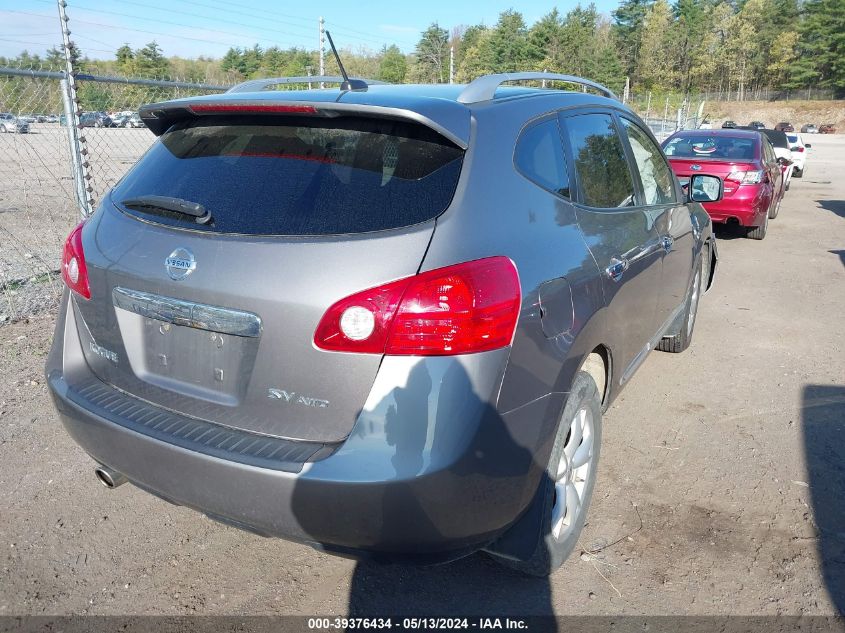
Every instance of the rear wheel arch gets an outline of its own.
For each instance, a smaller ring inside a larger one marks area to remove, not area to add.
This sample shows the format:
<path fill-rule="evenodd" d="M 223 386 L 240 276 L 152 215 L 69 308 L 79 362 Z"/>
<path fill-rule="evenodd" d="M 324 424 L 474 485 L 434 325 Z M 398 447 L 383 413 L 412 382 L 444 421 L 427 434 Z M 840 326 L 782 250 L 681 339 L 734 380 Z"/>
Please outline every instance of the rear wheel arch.
<path fill-rule="evenodd" d="M 603 345 L 599 345 L 586 357 L 579 371 L 583 371 L 592 377 L 595 382 L 603 405 L 607 402 L 608 389 L 610 370 L 610 357 L 609 350 Z"/>

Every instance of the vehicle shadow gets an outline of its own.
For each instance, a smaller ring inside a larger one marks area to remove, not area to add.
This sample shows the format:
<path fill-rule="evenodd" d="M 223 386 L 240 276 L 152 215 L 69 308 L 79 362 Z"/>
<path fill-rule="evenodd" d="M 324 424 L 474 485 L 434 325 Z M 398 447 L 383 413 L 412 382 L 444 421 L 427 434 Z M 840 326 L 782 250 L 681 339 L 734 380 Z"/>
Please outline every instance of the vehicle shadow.
<path fill-rule="evenodd" d="M 840 614 L 845 614 L 845 493 L 845 399 L 845 386 L 825 385 L 806 385 L 802 394 L 802 432 L 809 479 L 808 483 L 815 527 L 817 531 L 819 557 L 821 562 L 823 579 L 829 595 Z"/>
<path fill-rule="evenodd" d="M 482 554 L 476 554 L 448 564 L 428 567 L 400 565 L 384 565 L 363 561 L 357 563 L 352 578 L 349 596 L 349 616 L 372 616 L 384 613 L 423 617 L 474 616 L 505 616 L 520 617 L 553 615 L 550 583 L 548 578 L 531 577 L 504 567 Z"/>
<path fill-rule="evenodd" d="M 541 486 L 551 486 L 545 465 L 535 464 L 534 453 L 513 437 L 507 423 L 491 404 L 476 394 L 472 380 L 457 357 L 443 357 L 415 363 L 377 405 L 365 407 L 342 451 L 332 458 L 354 456 L 355 464 L 362 472 L 343 495 L 333 500 L 330 520 L 316 508 L 319 492 L 306 481 L 297 482 L 291 506 L 300 528 L 315 542 L 330 542 L 339 535 L 378 552 L 375 559 L 357 561 L 349 590 L 348 615 L 358 617 L 545 616 L 553 613 L 549 578 L 529 577 L 498 564 L 485 554 L 476 553 L 445 564 L 427 565 L 431 555 L 438 556 L 442 542 L 473 532 L 477 510 L 528 504 L 535 491 L 526 489 L 526 478 L 538 480 Z M 320 472 L 318 461 L 309 474 Z"/>
<path fill-rule="evenodd" d="M 830 211 L 841 218 L 845 218 L 845 200 L 817 200 L 816 203 L 824 209 Z"/>
<path fill-rule="evenodd" d="M 744 239 L 747 237 L 748 229 L 737 224 L 713 223 L 714 234 L 718 240 L 723 240 Z"/>
<path fill-rule="evenodd" d="M 845 250 L 832 250 L 827 252 L 836 255 L 838 255 L 844 267 L 845 265 Z"/>

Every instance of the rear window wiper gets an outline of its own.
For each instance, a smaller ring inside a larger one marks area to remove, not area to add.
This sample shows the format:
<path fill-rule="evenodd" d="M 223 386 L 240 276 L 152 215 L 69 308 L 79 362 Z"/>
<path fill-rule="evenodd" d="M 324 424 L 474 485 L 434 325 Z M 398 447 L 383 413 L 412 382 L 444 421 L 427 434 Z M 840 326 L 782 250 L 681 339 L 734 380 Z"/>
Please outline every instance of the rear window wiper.
<path fill-rule="evenodd" d="M 210 212 L 201 204 L 169 196 L 153 195 L 146 195 L 123 200 L 120 204 L 127 208 L 154 212 L 159 211 L 166 211 L 193 217 L 198 224 L 208 224 L 212 219 Z"/>

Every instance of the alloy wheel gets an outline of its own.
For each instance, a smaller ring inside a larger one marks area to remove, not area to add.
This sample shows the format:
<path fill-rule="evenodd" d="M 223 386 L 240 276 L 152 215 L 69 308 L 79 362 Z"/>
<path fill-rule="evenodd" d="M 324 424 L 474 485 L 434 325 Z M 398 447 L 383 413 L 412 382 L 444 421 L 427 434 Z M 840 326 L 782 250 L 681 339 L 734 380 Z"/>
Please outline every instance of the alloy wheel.
<path fill-rule="evenodd" d="M 577 411 L 570 423 L 569 433 L 556 471 L 555 496 L 551 519 L 552 535 L 555 540 L 562 541 L 583 521 L 584 497 L 589 480 L 593 476 L 594 446 L 594 423 L 592 411 L 584 406 Z"/>

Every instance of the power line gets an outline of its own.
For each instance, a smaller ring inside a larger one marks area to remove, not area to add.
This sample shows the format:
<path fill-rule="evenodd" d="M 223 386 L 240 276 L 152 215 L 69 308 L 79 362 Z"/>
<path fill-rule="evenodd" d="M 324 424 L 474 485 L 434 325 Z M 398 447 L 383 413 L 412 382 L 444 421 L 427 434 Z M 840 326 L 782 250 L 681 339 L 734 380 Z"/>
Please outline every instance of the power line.
<path fill-rule="evenodd" d="M 370 37 L 376 37 L 371 33 L 367 33 L 353 28 L 340 25 L 336 22 L 331 22 L 332 28 L 335 31 L 343 33 L 344 31 L 354 33 L 356 33 Z M 405 44 L 411 44 L 411 41 L 403 38 L 393 38 L 394 42 L 399 42 Z"/>
<path fill-rule="evenodd" d="M 91 13 L 104 14 L 133 19 L 193 29 L 199 28 L 195 25 L 177 22 L 107 10 L 98 8 L 96 9 L 81 7 L 77 5 L 74 10 L 85 11 Z M 277 40 L 266 38 L 258 37 L 252 34 L 238 33 L 207 27 L 200 27 L 204 30 L 232 37 L 236 37 L 254 40 L 259 40 L 276 44 Z M 132 29 L 128 27 L 116 27 L 112 25 L 107 25 L 113 28 L 121 28 L 127 30 L 143 31 L 139 29 Z M 305 38 L 304 36 L 277 31 L 289 36 Z M 199 39 L 180 35 L 171 37 L 177 37 L 180 39 Z M 42 3 L 53 4 L 52 0 L 35 0 Z M 73 18 L 73 22 L 84 22 L 77 18 Z M 225 44 L 225 42 L 214 42 L 220 44 Z M 165 34 L 158 33 L 163 37 Z"/>
<path fill-rule="evenodd" d="M 224 42 L 202 38 L 193 37 L 185 35 L 170 35 L 164 33 L 135 28 L 120 26 L 76 18 L 74 18 L 73 23 L 85 24 L 122 31 L 129 31 L 142 33 L 171 39 L 184 40 L 188 40 L 214 44 L 222 46 L 231 46 L 231 42 Z M 32 12 L 16 10 L 0 10 L 3 13 L 9 13 L 29 15 L 51 19 L 54 17 Z M 197 28 L 189 26 L 187 28 Z"/>
<path fill-rule="evenodd" d="M 33 45 L 33 46 L 54 47 L 59 47 L 61 44 L 54 42 L 39 42 L 9 38 L 0 37 L 0 41 L 13 43 Z M 114 50 L 106 50 L 86 47 L 84 51 L 89 51 L 109 53 L 114 53 Z"/>
<path fill-rule="evenodd" d="M 376 44 L 380 46 L 387 43 L 399 42 L 405 44 L 412 44 L 409 40 L 398 38 L 382 41 L 377 40 L 373 34 L 362 31 L 333 22 L 333 30 L 343 33 L 348 32 L 366 36 L 366 38 L 357 37 L 352 39 L 358 39 L 372 44 Z M 264 15 L 283 23 L 288 24 L 294 28 L 306 28 L 310 31 L 310 27 L 301 27 L 282 20 L 278 20 L 279 17 L 301 21 L 309 25 L 313 24 L 316 18 L 311 18 L 262 9 L 260 10 L 251 10 L 251 14 L 259 14 Z M 183 3 L 216 10 L 224 10 L 229 11 L 239 8 L 232 3 L 219 0 L 206 0 L 206 2 L 199 2 L 196 0 L 179 0 Z M 208 4 L 208 2 L 213 2 L 216 4 Z"/>
<path fill-rule="evenodd" d="M 288 36 L 304 38 L 306 36 L 277 29 L 267 28 L 265 25 L 259 26 L 236 21 L 226 18 L 226 23 L 241 26 L 252 29 L 258 29 L 265 32 L 272 33 L 276 33 Z M 152 6 L 148 4 L 131 0 L 121 0 L 121 4 L 133 5 L 148 9 L 156 9 L 176 14 L 184 15 L 195 18 L 208 19 L 189 12 Z M 139 16 L 122 14 L 111 12 L 118 15 L 162 23 L 168 23 L 156 18 L 146 18 Z M 102 11 L 99 9 L 90 9 L 83 7 L 76 7 L 87 11 Z M 194 25 L 177 24 L 181 26 L 189 26 L 192 28 L 201 28 Z M 238 35 L 224 31 L 217 31 L 225 34 Z M 305 29 L 297 25 L 290 25 L 294 28 Z M 264 38 L 268 41 L 276 41 Z M 205 29 L 208 30 L 217 30 L 215 29 Z M 51 0 L 43 0 L 48 2 Z"/>

